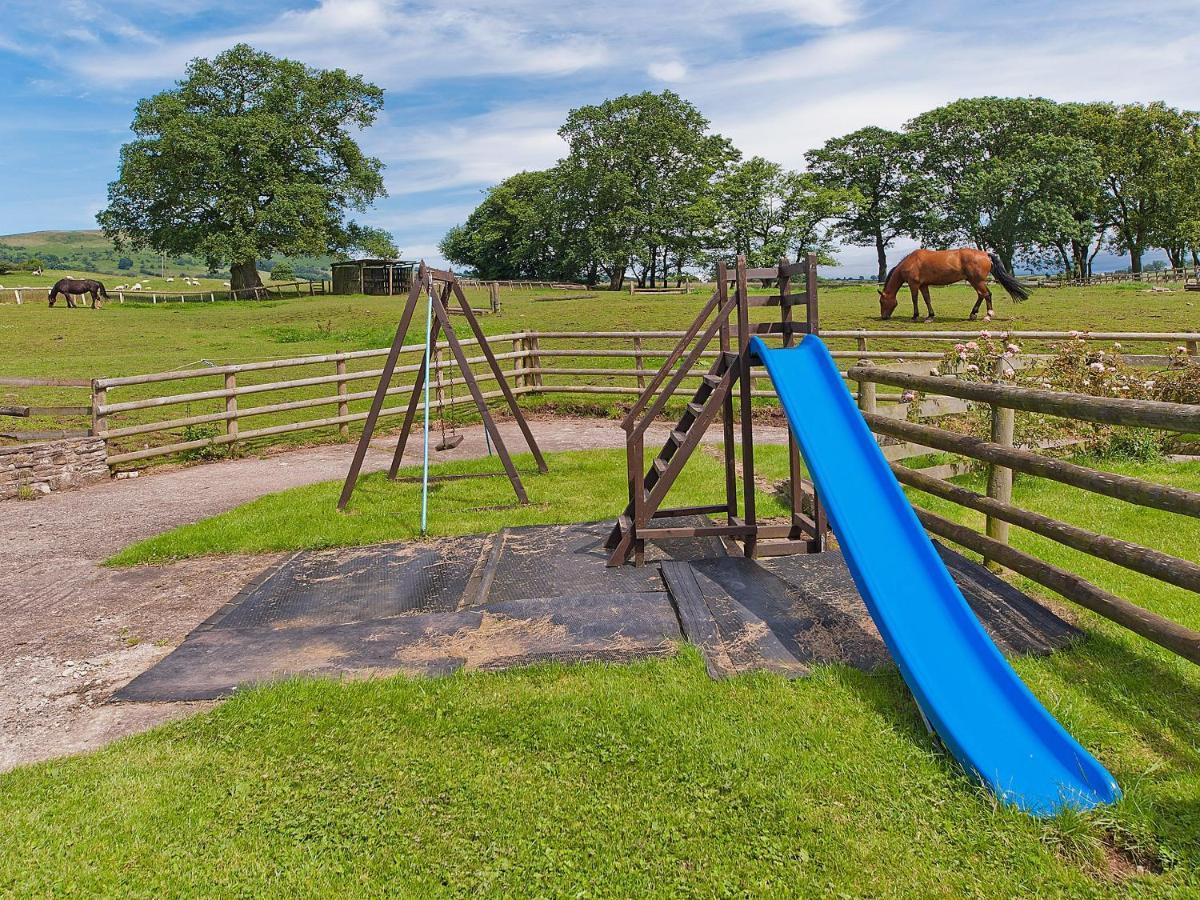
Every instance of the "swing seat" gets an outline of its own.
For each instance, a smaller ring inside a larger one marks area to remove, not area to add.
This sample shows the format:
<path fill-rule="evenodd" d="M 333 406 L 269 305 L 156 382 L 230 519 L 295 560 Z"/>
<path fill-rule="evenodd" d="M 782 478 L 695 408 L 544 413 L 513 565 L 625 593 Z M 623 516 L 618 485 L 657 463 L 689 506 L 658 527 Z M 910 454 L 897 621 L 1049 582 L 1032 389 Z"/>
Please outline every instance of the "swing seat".
<path fill-rule="evenodd" d="M 436 445 L 435 448 L 438 451 L 443 451 L 453 449 L 460 445 L 463 439 L 463 435 L 459 434 L 445 435 Z"/>

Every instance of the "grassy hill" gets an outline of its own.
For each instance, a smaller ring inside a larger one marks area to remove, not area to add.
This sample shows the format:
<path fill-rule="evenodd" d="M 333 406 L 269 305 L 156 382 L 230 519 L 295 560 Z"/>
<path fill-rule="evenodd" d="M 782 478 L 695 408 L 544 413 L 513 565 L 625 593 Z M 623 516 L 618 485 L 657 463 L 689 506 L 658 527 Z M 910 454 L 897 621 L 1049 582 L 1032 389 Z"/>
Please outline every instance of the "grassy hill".
<path fill-rule="evenodd" d="M 72 231 L 40 231 L 0 236 L 0 265 L 21 263 L 30 258 L 39 258 L 49 270 L 82 270 L 94 273 L 131 277 L 135 280 L 141 275 L 166 276 L 190 275 L 199 278 L 209 270 L 203 259 L 194 255 L 163 256 L 153 251 L 130 251 L 120 254 L 100 230 L 76 230 Z M 287 257 L 298 277 L 329 278 L 330 257 Z M 286 257 L 278 256 L 258 262 L 259 271 L 267 272 Z M 131 261 L 132 266 L 121 270 L 120 262 L 123 257 Z"/>

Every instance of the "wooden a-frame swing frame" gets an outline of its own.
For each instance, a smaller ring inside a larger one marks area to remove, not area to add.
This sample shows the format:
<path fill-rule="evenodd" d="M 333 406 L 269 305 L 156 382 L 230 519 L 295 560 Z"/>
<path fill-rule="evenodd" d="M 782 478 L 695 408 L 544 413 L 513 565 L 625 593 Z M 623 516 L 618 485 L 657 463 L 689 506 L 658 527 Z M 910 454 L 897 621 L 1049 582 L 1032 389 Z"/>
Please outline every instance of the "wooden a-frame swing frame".
<path fill-rule="evenodd" d="M 362 465 L 389 390 L 394 372 L 423 290 L 429 290 L 433 316 L 428 343 L 412 389 L 396 448 L 388 472 L 388 480 L 395 480 L 421 400 L 422 391 L 431 363 L 431 353 L 439 334 L 443 334 L 482 419 L 486 431 L 521 504 L 529 503 L 527 494 L 451 322 L 450 300 L 457 302 L 474 336 L 541 473 L 548 472 L 547 465 L 525 418 L 456 276 L 451 272 L 430 268 L 422 261 L 410 287 L 407 299 L 350 467 L 337 504 L 339 510 L 345 509 L 354 491 Z"/>

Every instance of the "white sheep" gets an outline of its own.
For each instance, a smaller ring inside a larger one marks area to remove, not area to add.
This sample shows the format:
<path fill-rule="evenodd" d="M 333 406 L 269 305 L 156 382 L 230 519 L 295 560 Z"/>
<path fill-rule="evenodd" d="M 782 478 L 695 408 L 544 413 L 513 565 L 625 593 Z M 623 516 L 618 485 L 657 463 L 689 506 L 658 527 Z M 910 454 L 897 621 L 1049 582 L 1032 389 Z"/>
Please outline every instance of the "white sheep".
<path fill-rule="evenodd" d="M 125 283 L 120 285 L 116 285 L 114 289 L 119 291 L 128 289 L 128 287 Z"/>
<path fill-rule="evenodd" d="M 164 280 L 168 283 L 173 283 L 175 279 L 173 278 L 175 277 L 168 277 Z"/>
<path fill-rule="evenodd" d="M 132 290 L 137 291 L 139 291 L 143 289 L 142 283 L 138 282 L 140 283 L 136 283 L 132 286 Z"/>
<path fill-rule="evenodd" d="M 228 281 L 224 281 L 223 284 L 225 288 L 230 288 L 232 284 Z"/>

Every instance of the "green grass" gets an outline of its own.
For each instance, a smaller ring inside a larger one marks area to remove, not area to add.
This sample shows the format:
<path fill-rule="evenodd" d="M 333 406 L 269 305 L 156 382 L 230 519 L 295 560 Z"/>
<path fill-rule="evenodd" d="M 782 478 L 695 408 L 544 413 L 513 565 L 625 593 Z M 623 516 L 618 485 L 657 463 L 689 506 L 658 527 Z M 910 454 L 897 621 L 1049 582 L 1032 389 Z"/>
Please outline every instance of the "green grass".
<path fill-rule="evenodd" d="M 274 551 L 360 545 L 412 539 L 419 536 L 420 484 L 414 481 L 389 483 L 382 472 L 361 478 L 346 515 L 334 511 L 342 482 L 326 482 L 265 496 L 221 515 L 180 527 L 125 548 L 109 561 L 115 565 L 133 565 L 209 554 Z M 434 482 L 429 490 L 429 533 L 440 536 L 490 532 L 513 526 L 590 521 L 612 517 L 624 507 L 627 497 L 624 450 L 560 452 L 546 455 L 550 473 L 539 475 L 528 453 L 514 457 L 531 502 L 520 506 L 497 458 L 434 464 L 433 475 L 490 473 L 493 477 Z M 720 502 L 723 482 L 720 460 L 698 452 L 673 487 L 672 498 L 680 504 Z M 778 497 L 760 492 L 758 496 L 760 516 L 786 515 Z M 412 478 L 420 474 L 419 467 L 401 469 L 401 477 Z"/>
<path fill-rule="evenodd" d="M 1195 896 L 1200 877 L 1200 669 L 1087 612 L 1072 611 L 1088 637 L 1049 658 L 1015 660 L 1018 672 L 1048 707 L 1115 774 L 1126 795 L 1115 807 L 1040 822 L 998 805 L 932 745 L 894 667 L 869 675 L 834 665 L 794 683 L 763 675 L 711 682 L 696 654 L 630 666 L 556 666 L 419 681 L 397 678 L 347 684 L 305 679 L 250 691 L 208 713 L 119 742 L 98 753 L 16 770 L 0 778 L 0 892 L 295 894 L 699 894 L 927 896 L 1106 895 Z M 356 495 L 354 516 L 333 513 L 336 484 L 286 491 L 129 549 L 118 560 L 161 560 L 189 554 L 394 540 L 414 534 L 416 489 L 371 477 Z M 507 524 L 612 516 L 624 495 L 620 452 L 552 454 L 551 475 L 526 478 L 535 505 L 519 511 L 472 512 L 467 507 L 511 499 L 506 479 L 446 483 L 431 503 L 433 531 L 450 534 Z M 1200 523 L 1019 477 L 1014 496 L 1020 505 L 1194 559 Z M 1196 597 L 1013 531 L 1014 542 L 1192 628 L 1200 627 Z M 1112 470 L 1198 490 L 1200 464 L 1112 464 Z M 680 501 L 711 496 L 721 483 L 715 460 L 699 453 L 680 482 Z M 787 463 L 784 448 L 761 447 L 757 459 L 766 479 L 783 478 Z M 942 515 L 974 523 L 975 514 L 914 493 Z"/>

